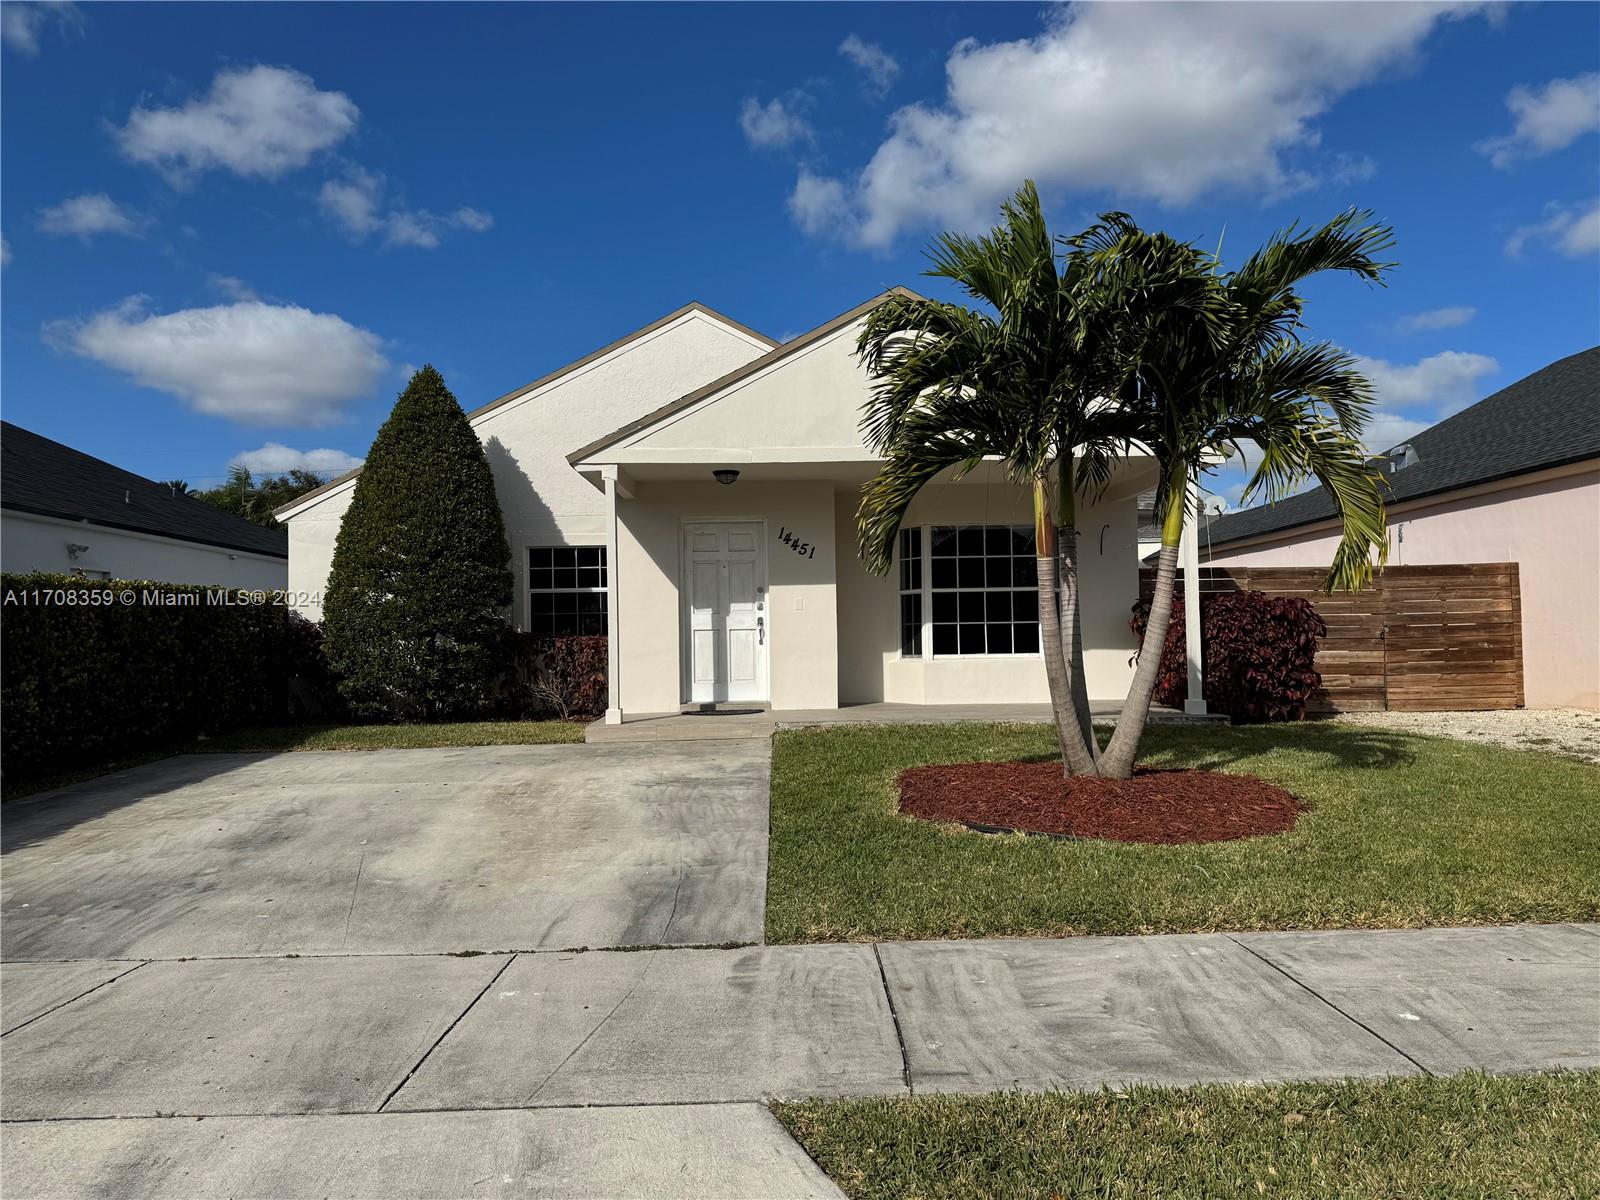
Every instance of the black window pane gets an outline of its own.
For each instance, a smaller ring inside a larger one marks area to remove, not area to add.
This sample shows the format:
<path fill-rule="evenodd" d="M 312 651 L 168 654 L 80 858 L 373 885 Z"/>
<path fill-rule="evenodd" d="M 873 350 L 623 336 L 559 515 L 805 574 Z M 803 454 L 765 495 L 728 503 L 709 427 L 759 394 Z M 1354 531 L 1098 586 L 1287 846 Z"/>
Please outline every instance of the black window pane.
<path fill-rule="evenodd" d="M 607 625 L 605 613 L 598 614 L 584 614 L 579 617 L 580 632 L 586 635 L 604 635 L 607 631 Z"/>
<path fill-rule="evenodd" d="M 1009 527 L 1003 526 L 991 526 L 986 528 L 984 533 L 986 553 L 991 556 L 1006 556 L 1010 554 L 1011 538 L 1011 531 Z"/>
<path fill-rule="evenodd" d="M 965 622 L 980 622 L 985 619 L 984 598 L 984 592 L 963 592 L 957 594 L 959 598 L 959 620 Z"/>
<path fill-rule="evenodd" d="M 1015 529 L 1021 536 L 1021 548 L 1020 552 L 1031 557 L 1036 555 L 1036 539 L 1034 529 L 1030 526 L 1020 526 Z"/>
<path fill-rule="evenodd" d="M 1037 560 L 1032 557 L 1018 557 L 1011 560 L 1012 568 L 1012 582 L 1014 586 L 1033 588 L 1037 586 Z"/>
<path fill-rule="evenodd" d="M 901 596 L 901 651 L 904 656 L 920 657 L 922 652 L 921 645 L 921 596 L 916 594 Z"/>
<path fill-rule="evenodd" d="M 535 568 L 543 567 L 549 568 L 551 560 L 551 552 L 549 548 L 530 548 L 529 553 L 529 559 L 530 567 Z"/>
<path fill-rule="evenodd" d="M 991 622 L 1000 621 L 1009 622 L 1012 618 L 1012 593 L 1008 592 L 987 592 L 985 599 L 985 618 Z"/>
<path fill-rule="evenodd" d="M 959 637 L 960 653 L 964 655 L 980 655 L 985 653 L 984 638 L 984 624 L 963 624 L 959 627 Z"/>
<path fill-rule="evenodd" d="M 1024 591 L 1013 593 L 1012 606 L 1014 620 L 1037 622 L 1038 612 L 1037 591 Z"/>
<path fill-rule="evenodd" d="M 966 588 L 980 588 L 984 586 L 984 560 L 980 558 L 962 558 L 957 560 L 959 586 Z"/>
<path fill-rule="evenodd" d="M 1012 626 L 1008 624 L 992 623 L 987 626 L 987 653 L 992 654 L 1008 654 L 1012 652 Z"/>
<path fill-rule="evenodd" d="M 958 607 L 957 594 L 950 592 L 935 592 L 932 597 L 932 616 L 935 623 L 949 623 L 957 620 Z"/>
<path fill-rule="evenodd" d="M 552 571 L 548 568 L 530 568 L 530 587 L 536 590 L 548 590 L 551 585 Z"/>
<path fill-rule="evenodd" d="M 990 587 L 1010 587 L 1012 577 L 1011 558 L 986 558 L 986 584 Z"/>
<path fill-rule="evenodd" d="M 958 532 L 958 552 L 963 557 L 974 556 L 981 556 L 983 552 L 984 526 L 962 526 Z"/>
<path fill-rule="evenodd" d="M 541 593 L 535 592 L 530 595 L 530 614 L 536 616 L 551 613 L 553 596 L 549 593 Z"/>
<path fill-rule="evenodd" d="M 932 528 L 931 533 L 931 552 L 933 557 L 944 557 L 953 556 L 956 552 L 957 534 L 955 527 L 946 526 Z"/>
<path fill-rule="evenodd" d="M 1014 653 L 1037 653 L 1039 649 L 1038 624 L 1031 624 L 1019 623 L 1013 626 L 1014 634 Z"/>
<path fill-rule="evenodd" d="M 552 586 L 557 589 L 572 589 L 578 586 L 576 569 L 569 567 L 558 567 L 554 570 Z"/>
<path fill-rule="evenodd" d="M 956 587 L 957 583 L 957 560 L 952 558 L 937 558 L 932 561 L 932 585 L 935 589 Z"/>
<path fill-rule="evenodd" d="M 958 652 L 957 626 L 950 624 L 943 624 L 935 623 L 933 627 L 933 652 L 936 656 L 943 655 L 952 655 Z"/>

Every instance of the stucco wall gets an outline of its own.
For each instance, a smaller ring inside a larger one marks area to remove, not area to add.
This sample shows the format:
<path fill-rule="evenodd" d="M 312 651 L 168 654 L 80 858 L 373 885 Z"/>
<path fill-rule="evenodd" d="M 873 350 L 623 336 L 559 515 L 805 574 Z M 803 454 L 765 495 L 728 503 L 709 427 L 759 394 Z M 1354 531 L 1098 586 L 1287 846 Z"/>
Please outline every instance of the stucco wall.
<path fill-rule="evenodd" d="M 840 544 L 840 693 L 842 702 L 967 703 L 1041 702 L 1049 699 L 1042 660 L 1038 656 L 901 659 L 897 571 L 881 578 L 867 573 L 855 551 L 855 494 L 840 494 L 836 514 L 836 535 Z M 1125 695 L 1132 673 L 1129 661 L 1136 648 L 1127 620 L 1138 594 L 1138 564 L 1135 548 L 1136 500 L 1131 498 L 1091 506 L 1080 513 L 1082 602 L 1086 683 L 1092 700 L 1119 699 Z M 1032 524 L 1031 496 L 1006 483 L 936 483 L 914 501 L 907 524 Z"/>
<path fill-rule="evenodd" d="M 140 579 L 252 589 L 281 589 L 287 585 L 287 564 L 281 559 L 156 536 L 5 510 L 0 518 L 0 566 L 7 572 L 45 571 L 67 573 L 75 568 L 107 572 L 114 579 Z M 90 547 L 73 560 L 67 553 L 68 542 Z"/>
<path fill-rule="evenodd" d="M 870 392 L 869 382 L 854 353 L 862 322 L 855 322 L 797 351 L 700 404 L 629 439 L 605 453 L 607 460 L 621 463 L 663 461 L 743 462 L 748 461 L 865 461 L 870 458 L 859 431 L 861 409 Z"/>
<path fill-rule="evenodd" d="M 765 483 L 742 481 L 729 488 L 715 483 L 639 483 L 633 500 L 618 500 L 618 571 L 612 574 L 622 656 L 620 676 L 621 707 L 628 713 L 676 711 L 683 695 L 679 653 L 681 638 L 681 531 L 685 521 L 764 521 L 768 577 L 768 640 L 771 704 L 774 709 L 832 708 L 838 704 L 838 627 L 848 619 L 842 613 L 836 622 L 833 484 L 827 482 Z M 801 557 L 779 540 L 780 527 L 817 546 L 815 557 Z"/>
<path fill-rule="evenodd" d="M 526 622 L 526 547 L 533 545 L 605 543 L 605 496 L 570 467 L 566 454 L 761 355 L 770 347 L 698 312 L 690 312 L 683 318 L 545 386 L 473 419 L 496 480 L 518 587 L 512 621 Z M 290 591 L 309 593 L 314 599 L 300 610 L 317 620 L 338 531 L 354 487 L 354 480 L 290 518 Z"/>
<path fill-rule="evenodd" d="M 1507 561 L 1519 563 L 1523 629 L 1524 688 L 1527 707 L 1600 707 L 1600 469 L 1589 467 L 1576 473 L 1531 477 L 1499 490 L 1400 506 L 1390 513 L 1390 562 L 1398 566 Z M 1331 561 L 1338 535 L 1328 531 L 1288 536 L 1260 546 L 1215 550 L 1208 560 L 1220 564 L 1272 566 L 1322 566 Z"/>

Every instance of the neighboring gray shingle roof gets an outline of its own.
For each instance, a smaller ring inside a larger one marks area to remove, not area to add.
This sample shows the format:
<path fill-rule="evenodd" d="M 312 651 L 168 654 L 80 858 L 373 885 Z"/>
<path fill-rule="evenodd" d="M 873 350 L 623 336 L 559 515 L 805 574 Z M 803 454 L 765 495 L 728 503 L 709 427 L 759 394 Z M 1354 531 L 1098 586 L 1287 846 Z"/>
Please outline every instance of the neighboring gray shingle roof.
<path fill-rule="evenodd" d="M 190 496 L 176 495 L 168 486 L 137 475 L 5 421 L 0 424 L 0 507 L 152 534 L 287 559 L 287 531 L 261 526 L 213 507 Z"/>
<path fill-rule="evenodd" d="M 1389 504 L 1410 500 L 1600 456 L 1600 346 L 1559 360 L 1408 439 L 1419 461 L 1386 476 Z M 1215 546 L 1332 518 L 1336 511 L 1325 490 L 1319 487 L 1273 504 L 1228 514 L 1210 524 L 1210 544 Z"/>

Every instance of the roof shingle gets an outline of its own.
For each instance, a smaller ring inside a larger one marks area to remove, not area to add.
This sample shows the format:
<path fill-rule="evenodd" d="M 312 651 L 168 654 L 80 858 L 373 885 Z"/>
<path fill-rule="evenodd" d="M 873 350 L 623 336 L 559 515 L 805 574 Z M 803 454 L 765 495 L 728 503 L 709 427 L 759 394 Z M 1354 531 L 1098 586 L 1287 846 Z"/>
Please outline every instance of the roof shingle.
<path fill-rule="evenodd" d="M 1415 450 L 1417 462 L 1385 476 L 1389 505 L 1600 456 L 1600 346 L 1560 359 L 1410 438 L 1407 443 Z M 1275 503 L 1224 515 L 1210 525 L 1210 544 L 1216 546 L 1333 518 L 1337 513 L 1325 489 L 1319 487 Z"/>
<path fill-rule="evenodd" d="M 0 507 L 71 520 L 84 520 L 97 524 L 287 559 L 287 531 L 258 525 L 185 495 L 177 495 L 165 484 L 152 481 L 10 423 L 0 423 Z"/>

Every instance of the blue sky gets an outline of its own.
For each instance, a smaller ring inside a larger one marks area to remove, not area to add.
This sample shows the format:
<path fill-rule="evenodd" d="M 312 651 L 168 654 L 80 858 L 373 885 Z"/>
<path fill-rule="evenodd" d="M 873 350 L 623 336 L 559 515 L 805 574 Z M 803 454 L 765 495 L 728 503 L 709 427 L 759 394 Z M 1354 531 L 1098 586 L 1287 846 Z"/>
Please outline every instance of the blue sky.
<path fill-rule="evenodd" d="M 1310 325 L 1365 358 L 1380 394 L 1377 449 L 1559 357 L 1600 342 L 1600 5 L 1467 5 L 935 5 L 42 5 L 4 4 L 0 373 L 5 418 L 149 476 L 213 483 L 239 455 L 256 467 L 346 467 L 363 453 L 411 367 L 431 360 L 470 409 L 696 298 L 778 338 L 801 332 L 897 282 L 940 294 L 920 273 L 933 231 L 988 224 L 1001 197 L 1032 175 L 1062 231 L 1111 206 L 1237 258 L 1276 227 L 1367 206 L 1396 227 L 1399 267 L 1386 290 L 1334 279 L 1311 286 Z M 1237 470 L 1214 485 L 1237 494 Z"/>

